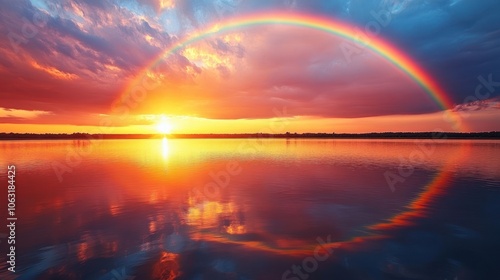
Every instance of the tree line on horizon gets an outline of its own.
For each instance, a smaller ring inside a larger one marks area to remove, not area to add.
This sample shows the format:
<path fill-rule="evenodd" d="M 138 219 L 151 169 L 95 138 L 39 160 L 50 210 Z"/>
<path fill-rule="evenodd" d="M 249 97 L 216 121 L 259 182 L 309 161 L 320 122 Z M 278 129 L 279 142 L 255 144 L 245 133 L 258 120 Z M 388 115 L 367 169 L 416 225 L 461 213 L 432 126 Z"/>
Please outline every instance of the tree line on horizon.
<path fill-rule="evenodd" d="M 92 139 L 140 139 L 161 138 L 165 137 L 172 138 L 186 139 L 195 138 L 283 138 L 287 139 L 300 138 L 319 138 L 342 139 L 500 139 L 500 131 L 492 131 L 490 132 L 382 132 L 360 133 L 294 133 L 288 132 L 280 134 L 254 133 L 215 134 L 171 134 L 167 135 L 159 134 L 112 134 L 66 133 L 45 133 L 41 134 L 35 133 L 0 133 L 0 140 L 37 140 Z"/>

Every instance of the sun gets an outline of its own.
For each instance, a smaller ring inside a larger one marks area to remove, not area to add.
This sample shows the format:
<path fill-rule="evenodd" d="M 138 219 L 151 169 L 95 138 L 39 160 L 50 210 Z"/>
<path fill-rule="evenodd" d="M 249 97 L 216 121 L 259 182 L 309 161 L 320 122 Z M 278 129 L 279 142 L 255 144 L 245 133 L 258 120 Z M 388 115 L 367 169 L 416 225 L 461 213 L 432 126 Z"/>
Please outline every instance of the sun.
<path fill-rule="evenodd" d="M 169 119 L 164 116 L 163 115 L 157 124 L 156 128 L 159 133 L 164 134 L 170 134 L 172 131 L 173 127 Z"/>

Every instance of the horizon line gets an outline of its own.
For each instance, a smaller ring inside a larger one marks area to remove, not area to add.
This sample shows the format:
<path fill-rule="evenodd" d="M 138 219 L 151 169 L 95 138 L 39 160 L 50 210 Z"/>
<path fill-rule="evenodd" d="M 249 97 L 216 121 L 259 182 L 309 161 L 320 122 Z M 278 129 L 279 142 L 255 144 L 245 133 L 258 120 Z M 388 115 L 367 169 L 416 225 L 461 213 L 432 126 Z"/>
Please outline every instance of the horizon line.
<path fill-rule="evenodd" d="M 71 133 L 28 133 L 0 132 L 0 140 L 82 140 L 113 139 L 156 139 L 160 138 L 179 139 L 221 139 L 254 138 L 272 138 L 285 139 L 316 138 L 339 139 L 433 139 L 437 140 L 454 139 L 500 139 L 500 131 L 468 132 L 426 131 L 428 132 L 377 132 L 349 133 L 303 132 L 305 133 L 290 132 L 274 134 L 270 133 L 202 133 L 180 134 L 163 134 L 159 133 L 149 134 L 139 134 L 135 133 L 129 134 L 94 134 L 81 132 Z"/>

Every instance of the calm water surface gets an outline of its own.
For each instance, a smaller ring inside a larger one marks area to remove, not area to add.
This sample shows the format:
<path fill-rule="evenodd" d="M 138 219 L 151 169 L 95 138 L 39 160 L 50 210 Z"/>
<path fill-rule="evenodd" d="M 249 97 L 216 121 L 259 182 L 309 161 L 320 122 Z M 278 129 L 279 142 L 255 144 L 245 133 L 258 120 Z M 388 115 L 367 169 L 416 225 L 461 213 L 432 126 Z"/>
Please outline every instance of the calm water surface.
<path fill-rule="evenodd" d="M 377 279 L 500 279 L 500 141 L 330 140 L 153 139 L 149 140 L 107 140 L 90 144 L 84 141 L 0 141 L 0 161 L 3 192 L 6 197 L 7 165 L 16 165 L 17 206 L 16 243 L 16 274 L 19 279 Z M 14 275 L 6 270 L 7 241 L 1 238 L 0 279 L 15 279 Z M 0 218 L 5 221 L 5 210 Z"/>

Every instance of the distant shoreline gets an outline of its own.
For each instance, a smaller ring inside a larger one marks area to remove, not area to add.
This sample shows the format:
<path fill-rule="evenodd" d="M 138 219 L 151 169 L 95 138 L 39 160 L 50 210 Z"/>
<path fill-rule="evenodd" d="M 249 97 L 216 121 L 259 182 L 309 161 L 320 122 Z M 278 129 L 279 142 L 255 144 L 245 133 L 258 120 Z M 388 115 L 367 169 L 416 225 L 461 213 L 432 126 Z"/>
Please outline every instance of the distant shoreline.
<path fill-rule="evenodd" d="M 58 140 L 113 139 L 157 139 L 166 137 L 170 139 L 243 139 L 248 138 L 275 139 L 444 139 L 455 139 L 500 140 L 500 131 L 494 131 L 492 132 L 477 132 L 471 133 L 449 132 L 393 132 L 371 133 L 294 133 L 275 134 L 255 133 L 229 134 L 172 134 L 168 135 L 156 134 L 90 134 L 84 133 L 62 134 L 7 133 L 0 133 L 0 140 Z"/>

